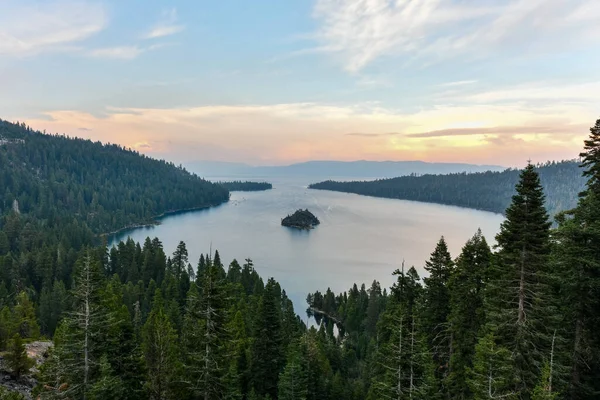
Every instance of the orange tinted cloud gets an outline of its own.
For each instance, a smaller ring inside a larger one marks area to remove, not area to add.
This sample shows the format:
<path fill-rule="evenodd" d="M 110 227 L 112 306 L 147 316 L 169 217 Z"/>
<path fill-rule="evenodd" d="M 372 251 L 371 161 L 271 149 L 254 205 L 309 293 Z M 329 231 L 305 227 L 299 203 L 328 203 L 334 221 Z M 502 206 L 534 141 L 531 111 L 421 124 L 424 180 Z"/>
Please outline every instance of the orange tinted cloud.
<path fill-rule="evenodd" d="M 592 112 L 579 106 L 565 105 L 535 109 L 510 105 L 442 106 L 410 114 L 382 108 L 372 104 L 341 106 L 305 103 L 246 106 L 213 106 L 155 109 L 127 108 L 108 108 L 102 116 L 71 110 L 46 112 L 46 119 L 26 120 L 34 128 L 120 144 L 157 157 L 166 157 L 175 161 L 210 160 L 239 161 L 264 164 L 280 164 L 316 159 L 354 160 L 358 159 L 387 160 L 420 159 L 428 161 L 453 161 L 521 165 L 528 159 L 539 161 L 576 156 L 587 133 L 587 128 L 594 120 Z"/>

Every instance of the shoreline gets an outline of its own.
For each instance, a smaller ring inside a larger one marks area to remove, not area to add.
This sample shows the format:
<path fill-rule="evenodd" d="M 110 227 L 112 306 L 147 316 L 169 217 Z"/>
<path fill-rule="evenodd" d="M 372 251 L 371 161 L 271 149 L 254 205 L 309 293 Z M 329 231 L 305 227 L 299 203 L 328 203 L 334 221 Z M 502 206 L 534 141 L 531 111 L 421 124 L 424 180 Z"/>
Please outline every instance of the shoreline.
<path fill-rule="evenodd" d="M 151 217 L 152 221 L 150 222 L 127 226 L 111 232 L 106 233 L 102 233 L 98 235 L 99 238 L 103 238 L 111 236 L 115 236 L 125 231 L 137 229 L 146 227 L 157 226 L 161 224 L 160 219 L 176 214 L 204 210 L 209 209 L 215 207 L 217 207 L 229 202 L 229 199 L 220 203 L 194 207 L 183 209 L 166 211 L 162 213 L 155 216 Z"/>

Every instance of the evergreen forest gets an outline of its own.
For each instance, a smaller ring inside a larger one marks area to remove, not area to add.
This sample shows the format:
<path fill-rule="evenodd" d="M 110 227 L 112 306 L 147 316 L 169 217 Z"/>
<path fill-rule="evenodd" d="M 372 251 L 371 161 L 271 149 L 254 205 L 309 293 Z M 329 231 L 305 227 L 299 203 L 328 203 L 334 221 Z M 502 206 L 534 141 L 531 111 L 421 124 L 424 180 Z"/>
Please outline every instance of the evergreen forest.
<path fill-rule="evenodd" d="M 330 180 L 309 185 L 311 189 L 331 190 L 370 196 L 426 202 L 457 206 L 504 214 L 510 203 L 520 176 L 520 171 L 516 169 L 508 169 L 501 172 L 456 173 L 443 175 L 419 175 L 415 174 L 394 178 L 371 181 L 357 181 L 339 182 Z M 578 200 L 578 194 L 585 188 L 585 180 L 582 175 L 577 161 L 561 161 L 535 165 L 535 169 L 539 176 L 546 196 L 545 207 L 551 216 L 555 216 L 558 212 L 574 208 Z"/>
<path fill-rule="evenodd" d="M 40 231 L 57 230 L 66 226 L 98 233 L 107 233 L 135 225 L 152 223 L 157 216 L 172 211 L 209 207 L 228 201 L 230 193 L 225 188 L 202 179 L 173 164 L 153 159 L 117 145 L 107 145 L 97 142 L 57 135 L 49 135 L 34 131 L 24 124 L 12 123 L 0 120 L 0 205 L 0 215 L 5 215 L 12 209 L 23 216 L 21 223 L 33 225 L 27 230 Z M 43 229 L 37 229 L 36 224 L 43 224 Z"/>
<path fill-rule="evenodd" d="M 261 191 L 268 190 L 272 189 L 272 184 L 265 182 L 240 181 L 239 181 L 233 181 L 229 182 L 216 182 L 221 186 L 230 191 Z"/>
<path fill-rule="evenodd" d="M 190 261 L 186 244 L 181 241 L 173 253 L 167 255 L 159 238 L 147 238 L 143 244 L 128 240 L 108 249 L 100 234 L 151 220 L 153 216 L 172 210 L 206 206 L 228 200 L 228 191 L 163 161 L 156 161 L 119 147 L 35 132 L 23 125 L 1 123 L 0 175 L 4 188 L 0 229 L 0 350 L 15 380 L 29 373 L 32 366 L 24 344 L 46 337 L 55 343 L 36 375 L 38 383 L 32 395 L 41 399 L 211 399 L 269 400 L 490 399 L 600 399 L 600 177 L 600 119 L 585 140 L 579 169 L 584 185 L 571 178 L 569 193 L 579 192 L 572 207 L 557 213 L 555 228 L 549 214 L 561 201 L 547 202 L 562 189 L 545 187 L 542 171 L 553 170 L 559 175 L 575 167 L 575 163 L 560 163 L 491 175 L 507 181 L 516 176 L 494 247 L 477 231 L 458 254 L 451 255 L 442 236 L 425 263 L 426 277 L 399 261 L 392 288 L 382 288 L 379 283 L 357 284 L 342 293 L 308 293 L 306 312 L 316 323 L 305 326 L 283 288 L 272 278 L 260 277 L 251 260 L 224 262 L 218 251 Z M 0 387 L 0 400 L 24 398 Z M 472 195 L 490 195 L 474 183 Z M 450 176 L 461 181 L 470 175 Z"/>

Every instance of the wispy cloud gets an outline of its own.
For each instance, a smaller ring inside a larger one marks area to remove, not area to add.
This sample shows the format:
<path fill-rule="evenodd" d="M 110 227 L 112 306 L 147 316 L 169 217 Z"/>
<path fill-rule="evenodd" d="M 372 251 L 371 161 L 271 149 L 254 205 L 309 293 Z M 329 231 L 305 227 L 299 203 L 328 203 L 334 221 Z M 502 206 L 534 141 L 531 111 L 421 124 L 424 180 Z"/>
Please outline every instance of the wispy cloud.
<path fill-rule="evenodd" d="M 31 55 L 46 51 L 58 51 L 73 50 L 74 45 L 81 42 L 104 29 L 108 22 L 107 12 L 101 3 L 78 0 L 64 0 L 41 2 L 37 2 L 18 0 L 6 0 L 1 2 L 2 11 L 0 15 L 0 54 L 9 55 Z"/>
<path fill-rule="evenodd" d="M 358 86 L 366 88 L 372 88 L 389 87 L 393 86 L 391 80 L 383 76 L 371 75 L 361 76 L 356 82 Z"/>
<path fill-rule="evenodd" d="M 518 102 L 522 103 L 527 102 L 572 102 L 593 103 L 597 104 L 600 90 L 600 81 L 593 82 L 572 83 L 568 82 L 533 82 L 520 85 L 512 86 L 475 93 L 468 95 L 461 95 L 464 101 L 476 103 L 510 102 L 514 103 Z"/>
<path fill-rule="evenodd" d="M 88 57 L 122 60 L 133 60 L 142 54 L 168 46 L 170 44 L 162 43 L 159 43 L 144 47 L 136 45 L 118 46 L 99 48 L 90 50 L 85 53 Z"/>
<path fill-rule="evenodd" d="M 520 126 L 503 126 L 472 128 L 463 128 L 445 129 L 425 132 L 406 134 L 405 137 L 420 138 L 433 138 L 457 136 L 486 135 L 504 135 L 559 134 L 567 132 L 584 132 L 587 126 L 583 124 L 568 124 L 540 126 L 530 126 L 526 125 Z"/>
<path fill-rule="evenodd" d="M 478 82 L 477 80 L 463 80 L 459 81 L 456 81 L 444 83 L 438 86 L 445 87 L 451 87 L 464 86 L 474 84 Z"/>
<path fill-rule="evenodd" d="M 383 56 L 395 56 L 425 64 L 460 55 L 476 58 L 497 54 L 499 51 L 530 54 L 537 51 L 558 52 L 600 37 L 600 26 L 592 16 L 600 16 L 600 6 L 596 0 L 508 0 L 501 2 L 441 0 L 317 0 L 313 14 L 321 25 L 316 35 L 318 46 L 336 54 L 347 71 L 356 73 Z"/>
<path fill-rule="evenodd" d="M 365 137 L 366 138 L 374 138 L 386 136 L 393 136 L 400 135 L 403 133 L 397 132 L 376 133 L 375 133 L 353 132 L 349 133 L 346 133 L 345 136 Z"/>
<path fill-rule="evenodd" d="M 136 46 L 118 46 L 114 47 L 101 48 L 95 49 L 88 52 L 88 56 L 98 58 L 118 59 L 125 60 L 130 60 L 134 59 L 144 52 L 146 50 Z"/>
<path fill-rule="evenodd" d="M 159 38 L 176 34 L 184 30 L 186 25 L 179 24 L 178 21 L 177 12 L 175 8 L 163 11 L 161 17 L 160 21 L 149 31 L 142 36 L 142 38 L 147 39 L 152 39 Z"/>

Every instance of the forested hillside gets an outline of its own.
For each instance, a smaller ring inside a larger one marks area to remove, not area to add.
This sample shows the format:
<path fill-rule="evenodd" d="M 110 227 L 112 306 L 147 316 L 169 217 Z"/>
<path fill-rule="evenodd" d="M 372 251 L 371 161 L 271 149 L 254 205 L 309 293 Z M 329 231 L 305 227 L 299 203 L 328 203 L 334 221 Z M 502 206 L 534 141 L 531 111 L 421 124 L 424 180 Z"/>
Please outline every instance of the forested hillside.
<path fill-rule="evenodd" d="M 169 211 L 203 207 L 219 204 L 228 200 L 228 190 L 222 187 L 204 180 L 170 163 L 153 159 L 116 145 L 104 145 L 98 142 L 54 135 L 48 135 L 33 131 L 23 124 L 15 124 L 0 120 L 0 213 L 4 216 L 13 207 L 22 214 L 40 221 L 49 226 L 55 226 L 75 220 L 81 225 L 85 224 L 95 233 L 111 232 L 132 225 L 152 222 L 154 217 Z"/>
<path fill-rule="evenodd" d="M 371 181 L 360 181 L 344 182 L 328 181 L 312 184 L 308 188 L 353 193 L 370 196 L 446 204 L 500 213 L 504 213 L 514 194 L 520 171 L 515 169 L 509 169 L 501 172 L 464 173 L 444 175 L 415 175 Z M 582 191 L 585 183 L 577 162 L 573 161 L 551 162 L 536 166 L 546 195 L 546 208 L 551 215 L 573 208 L 577 203 L 578 194 Z"/>
<path fill-rule="evenodd" d="M 375 281 L 370 287 L 355 285 L 346 293 L 316 292 L 308 295 L 308 314 L 314 316 L 318 326 L 308 327 L 301 322 L 285 292 L 273 278 L 262 280 L 249 258 L 241 265 L 234 260 L 225 268 L 218 251 L 190 261 L 184 242 L 168 257 L 159 239 L 147 239 L 143 244 L 127 240 L 110 249 L 92 244 L 93 236 L 83 235 L 76 217 L 68 229 L 54 230 L 40 222 L 33 231 L 24 215 L 10 209 L 0 232 L 0 354 L 10 374 L 6 381 L 16 382 L 32 368 L 23 344 L 45 336 L 54 340 L 54 346 L 39 373 L 34 395 L 42 399 L 263 400 L 427 400 L 432 399 L 591 400 L 600 398 L 600 133 L 600 120 L 596 121 L 581 155 L 585 186 L 574 209 L 557 215 L 558 227 L 552 229 L 539 174 L 531 164 L 520 172 L 493 250 L 479 231 L 466 243 L 459 255 L 451 255 L 442 236 L 424 264 L 427 275 L 420 278 L 415 267 L 399 264 L 394 285 L 388 290 Z M 23 399 L 0 390 L 0 399 Z"/>

